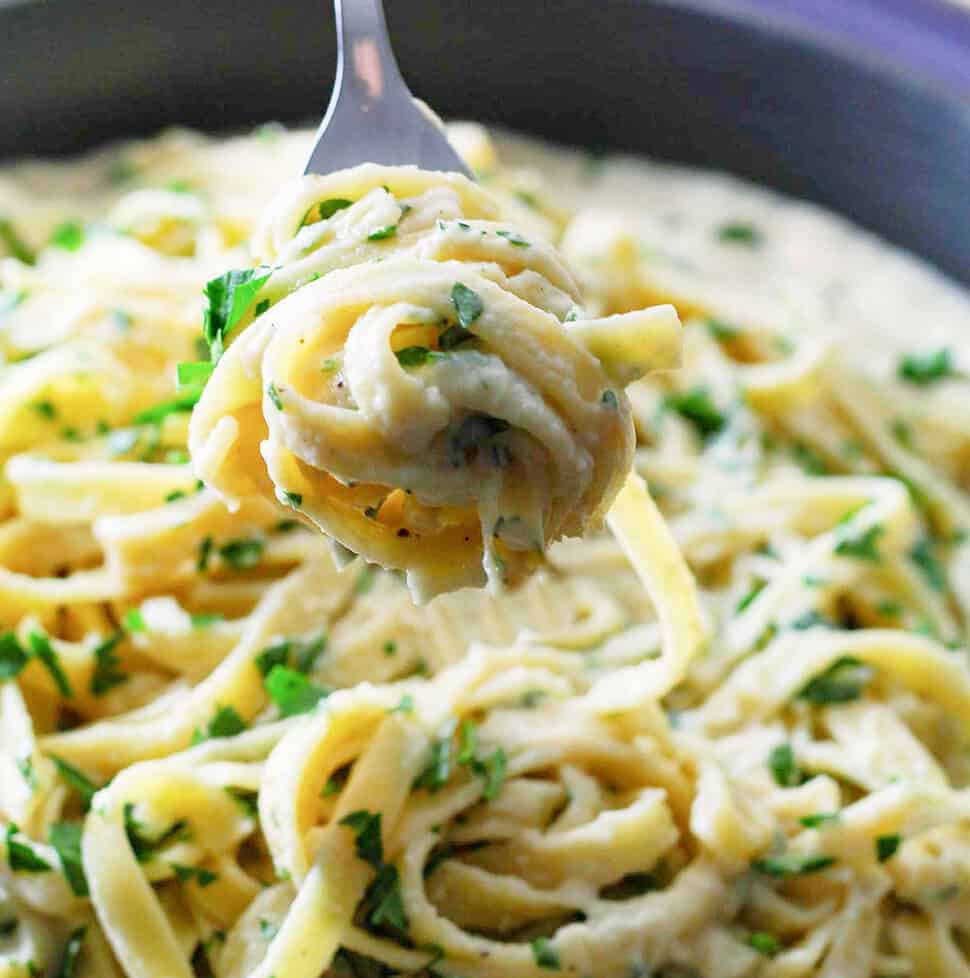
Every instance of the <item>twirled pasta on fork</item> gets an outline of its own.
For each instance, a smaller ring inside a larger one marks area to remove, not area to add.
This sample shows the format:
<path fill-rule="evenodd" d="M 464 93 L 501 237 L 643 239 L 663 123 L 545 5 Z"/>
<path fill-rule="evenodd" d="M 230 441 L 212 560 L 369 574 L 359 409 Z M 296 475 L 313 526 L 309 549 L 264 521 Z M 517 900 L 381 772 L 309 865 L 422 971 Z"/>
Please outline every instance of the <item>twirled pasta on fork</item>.
<path fill-rule="evenodd" d="M 253 247 L 263 266 L 225 281 L 224 316 L 210 316 L 209 337 L 218 363 L 191 421 L 190 448 L 199 477 L 231 501 L 260 494 L 293 509 L 348 549 L 384 566 L 405 571 L 412 594 L 421 601 L 462 586 L 521 582 L 553 541 L 599 524 L 630 471 L 635 440 L 631 412 L 622 388 L 648 371 L 677 365 L 680 325 L 672 305 L 596 319 L 585 318 L 575 278 L 552 244 L 527 238 L 502 221 L 499 206 L 485 191 L 460 175 L 366 164 L 325 177 L 306 176 L 279 194 Z"/>

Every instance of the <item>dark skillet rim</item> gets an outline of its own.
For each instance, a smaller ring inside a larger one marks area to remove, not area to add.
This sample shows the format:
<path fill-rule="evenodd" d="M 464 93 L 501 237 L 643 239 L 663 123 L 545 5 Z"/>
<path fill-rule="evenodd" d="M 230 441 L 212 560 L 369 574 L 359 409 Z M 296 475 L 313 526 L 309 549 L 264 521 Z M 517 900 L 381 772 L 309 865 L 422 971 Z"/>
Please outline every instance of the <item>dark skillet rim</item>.
<path fill-rule="evenodd" d="M 835 56 L 871 70 L 902 85 L 914 86 L 945 100 L 970 107 L 970 7 L 958 6 L 956 0 L 639 0 L 659 6 L 686 9 L 723 21 L 743 24 L 751 28 L 808 47 L 824 50 Z"/>

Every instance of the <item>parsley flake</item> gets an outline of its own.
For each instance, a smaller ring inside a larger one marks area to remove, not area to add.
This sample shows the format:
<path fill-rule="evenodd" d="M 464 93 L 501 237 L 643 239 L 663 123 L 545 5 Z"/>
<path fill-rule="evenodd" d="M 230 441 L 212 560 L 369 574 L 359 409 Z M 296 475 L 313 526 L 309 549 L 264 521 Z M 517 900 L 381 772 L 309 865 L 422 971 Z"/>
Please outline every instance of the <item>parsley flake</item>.
<path fill-rule="evenodd" d="M 901 837 L 897 834 L 878 836 L 875 841 L 875 845 L 877 858 L 880 863 L 884 863 L 894 856 L 898 849 L 901 843 Z"/>
<path fill-rule="evenodd" d="M 88 811 L 94 795 L 99 787 L 81 771 L 56 755 L 49 755 L 55 765 L 62 780 L 80 796 L 83 811 Z"/>
<path fill-rule="evenodd" d="M 22 842 L 16 840 L 15 836 L 19 834 L 19 827 L 12 823 L 6 829 L 6 839 L 8 854 L 8 861 L 10 868 L 13 872 L 22 872 L 37 873 L 50 871 L 52 867 L 44 858 L 36 854 L 30 846 Z"/>
<path fill-rule="evenodd" d="M 777 878 L 808 875 L 821 871 L 831 866 L 836 862 L 835 858 L 824 854 L 810 854 L 786 853 L 775 856 L 763 857 L 752 862 L 752 868 L 760 873 Z"/>
<path fill-rule="evenodd" d="M 459 324 L 463 329 L 467 329 L 480 317 L 484 310 L 484 304 L 478 294 L 460 282 L 455 282 L 451 292 L 451 300 L 456 312 Z"/>
<path fill-rule="evenodd" d="M 49 832 L 49 842 L 56 851 L 64 873 L 73 893 L 79 897 L 87 896 L 89 891 L 82 863 L 81 848 L 82 826 L 76 823 L 59 822 L 51 825 Z"/>
<path fill-rule="evenodd" d="M 73 692 L 70 683 L 61 666 L 59 658 L 48 637 L 41 632 L 33 631 L 28 636 L 31 654 L 42 663 L 50 674 L 60 694 L 66 698 L 72 698 Z"/>
<path fill-rule="evenodd" d="M 89 688 L 92 694 L 99 696 L 103 695 L 115 687 L 129 680 L 129 675 L 119 669 L 120 659 L 115 653 L 116 648 L 124 638 L 124 632 L 119 631 L 96 646 L 93 651 L 95 662 L 95 667 L 91 677 Z"/>
<path fill-rule="evenodd" d="M 946 347 L 933 352 L 908 354 L 899 361 L 897 372 L 899 378 L 915 385 L 922 386 L 927 386 L 947 377 L 955 374 L 951 351 Z"/>
<path fill-rule="evenodd" d="M 744 222 L 729 222 L 720 226 L 717 231 L 717 237 L 721 242 L 754 246 L 762 242 L 763 236 L 760 230 L 752 224 Z"/>
<path fill-rule="evenodd" d="M 797 694 L 797 698 L 815 705 L 839 704 L 854 701 L 860 697 L 865 686 L 871 677 L 871 670 L 856 658 L 849 656 L 843 656 L 837 659 L 822 672 L 807 683 Z"/>
<path fill-rule="evenodd" d="M 29 655 L 22 647 L 13 632 L 0 633 L 0 681 L 12 679 L 20 673 L 29 660 Z"/>
<path fill-rule="evenodd" d="M 225 337 L 241 320 L 255 300 L 257 295 L 271 275 L 271 269 L 258 268 L 256 269 L 232 270 L 208 282 L 204 292 L 208 305 L 204 315 L 203 335 L 209 346 L 212 362 L 218 361 L 224 349 Z"/>
<path fill-rule="evenodd" d="M 330 690 L 312 682 L 302 673 L 282 665 L 274 665 L 264 680 L 264 685 L 268 694 L 284 718 L 312 711 L 316 706 L 330 694 Z"/>
<path fill-rule="evenodd" d="M 538 937 L 531 942 L 531 947 L 535 963 L 540 968 L 551 970 L 560 970 L 560 960 L 558 952 L 550 940 L 544 937 Z"/>

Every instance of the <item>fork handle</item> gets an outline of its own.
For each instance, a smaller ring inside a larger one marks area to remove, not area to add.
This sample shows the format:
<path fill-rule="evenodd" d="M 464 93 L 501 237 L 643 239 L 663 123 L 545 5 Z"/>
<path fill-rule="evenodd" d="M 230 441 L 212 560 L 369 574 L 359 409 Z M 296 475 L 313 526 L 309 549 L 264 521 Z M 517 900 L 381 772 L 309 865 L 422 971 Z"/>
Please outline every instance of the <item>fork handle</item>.
<path fill-rule="evenodd" d="M 400 78 L 400 72 L 390 43 L 382 0 L 334 0 L 338 43 L 338 79 L 364 101 L 380 100 L 386 90 L 388 82 Z"/>

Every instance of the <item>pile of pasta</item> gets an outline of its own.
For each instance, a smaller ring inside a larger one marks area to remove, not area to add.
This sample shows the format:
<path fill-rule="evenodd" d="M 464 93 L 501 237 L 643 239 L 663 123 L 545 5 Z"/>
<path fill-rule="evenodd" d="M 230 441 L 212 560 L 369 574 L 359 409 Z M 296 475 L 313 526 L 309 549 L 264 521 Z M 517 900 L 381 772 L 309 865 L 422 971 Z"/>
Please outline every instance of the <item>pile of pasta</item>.
<path fill-rule="evenodd" d="M 673 256 L 663 221 L 596 207 L 599 163 L 584 175 L 590 207 L 564 210 L 534 169 L 501 166 L 483 129 L 456 125 L 450 134 L 480 176 L 491 208 L 541 256 L 555 242 L 582 279 L 548 298 L 563 318 L 583 291 L 589 317 L 611 317 L 670 301 L 685 319 L 683 368 L 628 387 L 638 476 L 617 493 L 603 533 L 554 545 L 531 577 L 507 594 L 465 589 L 416 607 L 401 576 L 334 552 L 284 492 L 310 496 L 312 488 L 262 476 L 275 462 L 231 471 L 258 481 L 219 494 L 201 484 L 186 451 L 209 351 L 199 347 L 206 286 L 231 268 L 253 272 L 259 211 L 305 157 L 309 136 L 272 127 L 229 140 L 176 132 L 67 164 L 28 164 L 0 173 L 0 447 L 4 462 L 0 546 L 0 975 L 69 978 L 382 978 L 538 978 L 557 972 L 582 978 L 965 978 L 970 971 L 970 734 L 967 345 L 919 346 L 881 375 L 826 338 L 821 310 L 795 288 L 784 302 L 755 276 L 718 276 L 719 254 L 760 268 L 772 253 L 741 218 L 716 229 L 700 252 Z M 266 315 L 254 286 L 211 385 Z M 266 418 L 265 383 L 257 381 L 258 403 L 241 419 Z M 322 278 L 279 303 L 323 295 Z"/>

